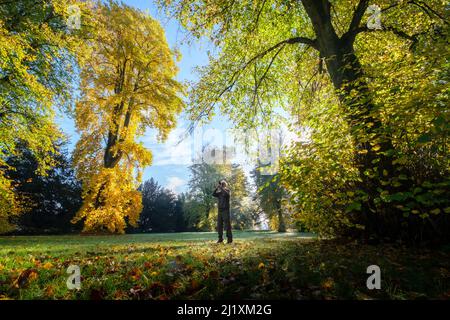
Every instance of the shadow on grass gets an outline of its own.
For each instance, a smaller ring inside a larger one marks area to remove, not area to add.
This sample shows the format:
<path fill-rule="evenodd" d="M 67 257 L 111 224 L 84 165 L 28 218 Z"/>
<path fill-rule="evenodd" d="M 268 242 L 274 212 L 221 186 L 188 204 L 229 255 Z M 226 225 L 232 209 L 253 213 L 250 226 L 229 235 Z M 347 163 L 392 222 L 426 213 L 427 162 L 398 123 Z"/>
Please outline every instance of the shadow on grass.
<path fill-rule="evenodd" d="M 319 240 L 304 234 L 236 233 L 236 242 L 231 245 L 215 244 L 215 233 L 191 234 L 153 234 L 112 237 L 70 237 L 62 239 L 39 239 L 38 243 L 29 242 L 34 254 L 46 247 L 50 254 L 42 256 L 34 256 L 26 251 L 26 238 L 20 239 L 21 245 L 3 246 L 1 256 L 0 295 L 17 299 L 271 299 L 450 299 L 450 253 L 448 248 L 432 249 L 409 248 L 396 245 L 363 245 L 351 242 L 346 243 L 329 240 Z M 82 288 L 79 292 L 66 290 L 65 284 L 67 264 L 75 261 L 82 267 Z M 366 286 L 368 265 L 377 265 L 381 268 L 382 290 L 369 290 Z M 27 278 L 21 275 L 28 270 Z M 19 248 L 15 253 L 6 253 Z"/>

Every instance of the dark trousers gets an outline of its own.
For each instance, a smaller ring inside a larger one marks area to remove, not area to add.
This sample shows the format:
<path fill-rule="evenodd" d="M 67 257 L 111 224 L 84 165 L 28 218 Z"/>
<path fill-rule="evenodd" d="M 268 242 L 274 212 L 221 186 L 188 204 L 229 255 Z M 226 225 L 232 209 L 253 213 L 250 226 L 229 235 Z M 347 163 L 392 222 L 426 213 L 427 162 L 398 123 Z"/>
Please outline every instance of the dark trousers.
<path fill-rule="evenodd" d="M 230 210 L 228 209 L 221 209 L 219 208 L 218 212 L 218 216 L 217 229 L 219 237 L 219 240 L 223 240 L 223 229 L 225 228 L 228 241 L 232 240 L 231 221 L 230 214 Z"/>

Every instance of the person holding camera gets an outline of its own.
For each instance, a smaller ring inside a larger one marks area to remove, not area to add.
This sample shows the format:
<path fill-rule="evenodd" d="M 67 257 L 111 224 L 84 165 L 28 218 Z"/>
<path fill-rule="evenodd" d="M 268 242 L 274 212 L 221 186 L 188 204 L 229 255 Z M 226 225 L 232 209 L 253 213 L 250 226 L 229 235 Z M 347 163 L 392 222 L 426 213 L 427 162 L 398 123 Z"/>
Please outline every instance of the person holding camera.
<path fill-rule="evenodd" d="M 231 217 L 230 214 L 230 191 L 228 188 L 228 183 L 224 180 L 220 180 L 213 193 L 213 196 L 218 198 L 218 214 L 217 229 L 219 238 L 217 243 L 223 243 L 223 228 L 225 227 L 227 239 L 227 243 L 232 243 Z"/>

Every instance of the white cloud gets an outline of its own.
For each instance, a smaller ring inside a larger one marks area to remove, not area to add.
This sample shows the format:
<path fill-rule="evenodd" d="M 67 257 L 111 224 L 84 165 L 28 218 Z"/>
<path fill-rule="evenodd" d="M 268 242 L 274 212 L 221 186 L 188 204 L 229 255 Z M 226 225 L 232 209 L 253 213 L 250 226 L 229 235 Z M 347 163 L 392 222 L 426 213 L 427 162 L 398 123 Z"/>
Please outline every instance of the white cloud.
<path fill-rule="evenodd" d="M 271 149 L 276 153 L 281 150 L 288 148 L 291 142 L 296 141 L 309 141 L 310 130 L 307 128 L 297 128 L 295 132 L 290 130 L 285 124 L 276 129 L 269 131 L 261 130 L 250 134 L 246 132 L 237 130 L 233 131 L 226 129 L 213 129 L 205 127 L 197 127 L 192 135 L 186 135 L 186 128 L 182 127 L 175 128 L 169 135 L 167 140 L 163 143 L 158 142 L 156 138 L 157 133 L 154 129 L 148 130 L 145 136 L 142 140 L 147 148 L 152 151 L 153 157 L 153 161 L 152 166 L 179 165 L 187 167 L 200 158 L 204 147 L 209 145 L 208 150 L 212 148 L 220 150 L 224 145 L 235 150 L 227 159 L 234 163 L 238 163 L 244 166 L 254 166 L 258 157 L 264 157 L 266 148 L 262 146 L 263 137 L 267 136 L 272 137 L 272 144 Z M 249 143 L 246 150 L 244 140 Z"/>
<path fill-rule="evenodd" d="M 172 177 L 168 177 L 167 182 L 166 188 L 171 190 L 176 193 L 178 193 L 178 188 L 186 184 L 187 182 L 187 181 L 175 176 L 170 176 Z"/>
<path fill-rule="evenodd" d="M 183 139 L 186 130 L 182 128 L 175 128 L 169 135 L 167 139 L 163 144 L 156 141 L 156 132 L 153 130 L 147 133 L 143 140 L 146 147 L 152 151 L 153 157 L 153 166 L 174 165 L 190 165 L 192 160 L 192 140 L 188 137 Z"/>

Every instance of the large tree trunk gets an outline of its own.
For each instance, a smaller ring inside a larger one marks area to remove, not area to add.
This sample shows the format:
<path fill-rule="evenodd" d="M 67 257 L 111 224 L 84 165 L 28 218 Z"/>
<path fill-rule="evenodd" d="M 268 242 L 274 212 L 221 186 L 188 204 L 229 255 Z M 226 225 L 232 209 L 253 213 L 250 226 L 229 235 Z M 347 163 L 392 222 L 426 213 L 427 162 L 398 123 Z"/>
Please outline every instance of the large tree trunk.
<path fill-rule="evenodd" d="M 114 168 L 122 158 L 123 154 L 120 150 L 114 152 L 114 147 L 119 143 L 125 141 L 126 130 L 129 126 L 131 120 L 133 109 L 134 99 L 130 98 L 128 103 L 128 107 L 124 117 L 123 125 L 120 124 L 122 117 L 121 113 L 124 108 L 124 103 L 117 105 L 115 111 L 115 118 L 116 120 L 114 124 L 110 129 L 108 133 L 108 138 L 105 150 L 104 157 L 104 168 Z M 120 136 L 120 128 L 122 125 L 122 131 L 125 130 Z"/>
<path fill-rule="evenodd" d="M 123 124 L 123 128 L 127 128 L 130 121 L 134 99 L 130 98 L 128 104 L 123 100 L 114 106 L 112 116 L 114 124 L 110 125 L 104 156 L 104 168 L 114 168 L 120 160 L 122 156 L 122 152 L 118 151 L 114 151 L 114 148 L 121 140 L 120 136 L 121 122 L 124 110 L 127 107 L 125 115 L 125 119 Z M 125 59 L 117 68 L 117 74 L 118 76 L 115 83 L 114 93 L 118 94 L 122 93 L 125 82 L 125 76 L 128 65 L 128 59 Z M 137 90 L 137 84 L 136 82 L 134 89 Z"/>
<path fill-rule="evenodd" d="M 363 73 L 362 67 L 354 51 L 353 44 L 353 39 L 339 38 L 334 29 L 331 22 L 330 5 L 328 0 L 303 0 L 304 7 L 311 20 L 316 36 L 317 46 L 321 56 L 325 61 L 329 75 L 344 108 L 344 112 L 356 147 L 355 158 L 362 181 L 359 187 L 367 193 L 369 200 L 363 208 L 362 215 L 368 226 L 372 226 L 376 230 L 366 230 L 379 234 L 381 230 L 377 230 L 377 215 L 370 214 L 376 210 L 373 201 L 378 193 L 377 189 L 380 185 L 380 179 L 392 177 L 396 174 L 392 159 L 389 155 L 393 149 L 392 139 L 384 134 L 383 125 L 379 117 Z M 374 177 L 369 177 L 366 171 L 374 169 Z M 384 210 L 386 212 L 377 212 L 377 214 L 390 214 Z M 388 186 L 382 186 L 383 189 L 392 188 Z"/>
<path fill-rule="evenodd" d="M 114 149 L 113 149 L 116 145 L 118 141 L 118 135 L 110 131 L 108 134 L 108 138 L 105 150 L 104 157 L 104 167 L 107 168 L 114 168 L 120 160 L 122 155 L 121 152 L 113 152 Z"/>

